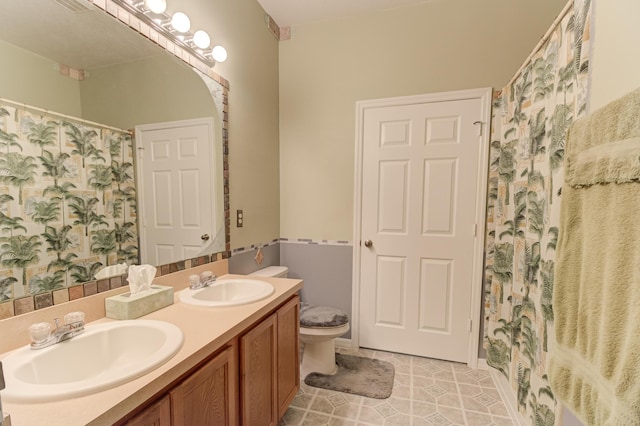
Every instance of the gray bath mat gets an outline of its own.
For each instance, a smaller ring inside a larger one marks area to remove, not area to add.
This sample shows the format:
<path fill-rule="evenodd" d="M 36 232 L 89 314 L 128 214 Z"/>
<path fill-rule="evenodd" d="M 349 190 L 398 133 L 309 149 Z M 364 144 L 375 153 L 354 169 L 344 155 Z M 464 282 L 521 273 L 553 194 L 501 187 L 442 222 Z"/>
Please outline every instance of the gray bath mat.
<path fill-rule="evenodd" d="M 307 385 L 320 388 L 354 394 L 372 398 L 383 399 L 388 398 L 392 392 L 395 371 L 393 365 L 385 361 L 340 354 L 336 354 L 336 362 L 338 366 L 338 372 L 334 375 L 326 375 L 314 372 L 307 375 L 304 381 Z"/>

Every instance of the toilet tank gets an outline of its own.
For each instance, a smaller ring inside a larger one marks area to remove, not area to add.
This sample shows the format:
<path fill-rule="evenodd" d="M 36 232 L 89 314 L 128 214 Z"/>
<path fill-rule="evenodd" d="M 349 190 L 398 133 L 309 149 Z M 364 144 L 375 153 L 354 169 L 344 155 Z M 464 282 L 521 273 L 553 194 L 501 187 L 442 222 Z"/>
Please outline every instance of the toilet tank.
<path fill-rule="evenodd" d="M 284 266 L 268 266 L 268 267 L 260 269 L 248 275 L 267 277 L 273 277 L 286 278 L 288 275 L 288 268 Z"/>

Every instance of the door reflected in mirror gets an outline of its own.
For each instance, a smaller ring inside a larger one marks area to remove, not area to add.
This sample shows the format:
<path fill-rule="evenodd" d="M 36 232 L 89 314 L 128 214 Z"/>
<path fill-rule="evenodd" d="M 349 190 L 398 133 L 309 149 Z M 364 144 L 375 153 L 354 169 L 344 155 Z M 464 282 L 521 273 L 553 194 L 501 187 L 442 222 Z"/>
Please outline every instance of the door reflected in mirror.
<path fill-rule="evenodd" d="M 218 213 L 215 205 L 221 202 L 221 193 L 213 191 L 218 164 L 214 162 L 213 123 L 212 119 L 194 119 L 147 125 L 136 126 L 136 140 L 138 149 L 138 190 L 145 202 L 140 208 L 142 223 L 140 230 L 142 263 L 163 264 L 174 262 L 181 259 L 194 258 L 206 252 L 211 252 L 211 247 L 219 252 L 224 232 L 217 231 Z"/>

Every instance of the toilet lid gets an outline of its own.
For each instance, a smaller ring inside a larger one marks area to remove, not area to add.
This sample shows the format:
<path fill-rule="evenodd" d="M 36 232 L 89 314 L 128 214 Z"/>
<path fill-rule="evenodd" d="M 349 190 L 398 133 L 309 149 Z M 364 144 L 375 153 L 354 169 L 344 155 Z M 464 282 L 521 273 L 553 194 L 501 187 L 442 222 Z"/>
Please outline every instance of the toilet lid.
<path fill-rule="evenodd" d="M 349 321 L 349 315 L 341 310 L 325 306 L 318 306 L 301 303 L 300 310 L 300 323 L 301 327 L 318 328 L 338 327 L 348 323 Z"/>

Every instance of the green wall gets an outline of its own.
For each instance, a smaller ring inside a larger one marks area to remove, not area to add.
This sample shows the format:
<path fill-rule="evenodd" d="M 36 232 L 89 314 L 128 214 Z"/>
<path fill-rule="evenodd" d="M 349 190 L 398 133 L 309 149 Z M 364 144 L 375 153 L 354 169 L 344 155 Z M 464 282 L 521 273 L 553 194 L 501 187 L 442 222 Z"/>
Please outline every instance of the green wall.
<path fill-rule="evenodd" d="M 279 139 L 279 85 L 278 42 L 270 32 L 265 21 L 265 12 L 256 0 L 186 0 L 180 3 L 181 9 L 191 17 L 193 29 L 203 29 L 210 33 L 213 44 L 222 44 L 230 54 L 228 60 L 213 69 L 230 82 L 229 103 L 229 159 L 231 226 L 231 249 L 270 241 L 280 236 Z M 235 226 L 235 213 L 237 209 L 244 209 L 244 225 L 241 229 Z"/>
<path fill-rule="evenodd" d="M 0 40 L 0 58 L 2 58 L 0 69 L 0 97 L 14 101 L 77 117 L 81 115 L 80 90 L 79 81 L 61 75 L 57 69 L 57 64 L 50 60 L 34 54 Z"/>
<path fill-rule="evenodd" d="M 62 75 L 57 71 L 55 62 L 4 42 L 0 41 L 0 54 L 3 59 L 3 65 L 0 69 L 0 97 L 21 103 L 123 129 L 132 129 L 135 125 L 213 116 L 216 115 L 212 98 L 203 81 L 191 68 L 176 58 L 159 50 L 159 55 L 87 71 L 85 79 L 80 81 Z"/>
<path fill-rule="evenodd" d="M 565 4 L 567 0 L 542 0 L 534 2 L 488 0 L 479 2 L 459 0 L 435 0 L 415 5 L 365 13 L 293 28 L 291 39 L 280 43 L 280 113 L 281 237 L 338 240 L 351 240 L 353 236 L 353 219 L 355 156 L 355 101 L 484 87 L 499 88 L 506 84 Z"/>
<path fill-rule="evenodd" d="M 215 112 L 213 101 L 202 79 L 187 65 L 161 51 L 159 55 L 108 67 L 91 70 L 88 78 L 80 83 L 80 93 L 83 118 L 125 129 L 131 129 L 137 125 L 214 116 Z"/>

